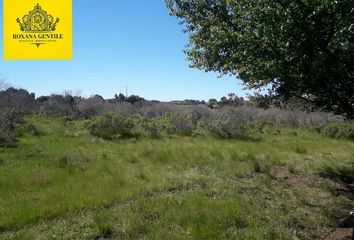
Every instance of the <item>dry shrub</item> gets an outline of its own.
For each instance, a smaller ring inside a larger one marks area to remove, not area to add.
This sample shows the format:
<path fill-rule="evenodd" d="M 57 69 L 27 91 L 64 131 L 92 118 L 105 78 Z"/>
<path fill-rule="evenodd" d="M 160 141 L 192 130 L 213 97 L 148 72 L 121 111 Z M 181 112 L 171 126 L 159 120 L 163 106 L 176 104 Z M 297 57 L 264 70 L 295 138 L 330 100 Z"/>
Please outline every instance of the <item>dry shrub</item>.
<path fill-rule="evenodd" d="M 17 131 L 19 127 L 23 121 L 21 112 L 17 109 L 13 108 L 7 108 L 0 112 L 0 146 L 12 146 L 16 143 L 18 134 L 18 131 Z"/>

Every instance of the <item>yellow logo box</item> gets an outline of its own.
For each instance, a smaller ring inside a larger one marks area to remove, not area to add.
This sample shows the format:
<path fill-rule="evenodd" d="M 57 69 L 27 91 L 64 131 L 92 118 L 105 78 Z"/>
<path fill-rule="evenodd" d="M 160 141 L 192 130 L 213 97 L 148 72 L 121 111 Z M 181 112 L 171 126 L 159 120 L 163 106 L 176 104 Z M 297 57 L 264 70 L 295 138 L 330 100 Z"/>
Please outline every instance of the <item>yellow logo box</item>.
<path fill-rule="evenodd" d="M 3 8 L 4 14 L 4 60 L 68 60 L 72 59 L 72 0 L 3 0 L 4 4 Z"/>

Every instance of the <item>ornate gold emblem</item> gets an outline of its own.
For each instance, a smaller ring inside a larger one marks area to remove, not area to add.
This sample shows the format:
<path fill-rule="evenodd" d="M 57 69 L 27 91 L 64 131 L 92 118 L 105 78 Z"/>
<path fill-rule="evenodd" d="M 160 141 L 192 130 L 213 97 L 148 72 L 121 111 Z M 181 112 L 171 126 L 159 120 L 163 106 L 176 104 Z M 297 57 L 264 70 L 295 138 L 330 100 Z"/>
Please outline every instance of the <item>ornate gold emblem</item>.
<path fill-rule="evenodd" d="M 41 8 L 41 7 L 37 2 L 37 4 L 32 11 L 30 11 L 28 15 L 25 15 L 22 19 L 22 23 L 18 17 L 16 20 L 20 26 L 21 31 L 26 32 L 49 32 L 54 31 L 56 30 L 56 26 L 59 21 L 58 17 L 54 22 L 54 18 Z"/>

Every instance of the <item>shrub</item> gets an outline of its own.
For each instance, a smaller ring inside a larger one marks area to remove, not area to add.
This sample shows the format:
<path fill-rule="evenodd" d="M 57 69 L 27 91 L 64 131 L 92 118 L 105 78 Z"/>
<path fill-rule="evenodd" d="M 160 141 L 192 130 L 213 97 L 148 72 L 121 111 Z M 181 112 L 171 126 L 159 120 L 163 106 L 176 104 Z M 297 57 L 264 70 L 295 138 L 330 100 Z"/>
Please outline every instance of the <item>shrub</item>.
<path fill-rule="evenodd" d="M 185 115 L 174 113 L 169 113 L 165 115 L 165 117 L 170 125 L 169 133 L 175 133 L 181 135 L 187 136 L 191 136 L 192 135 L 194 130 L 195 130 L 196 124 L 197 121 L 194 119 L 192 115 Z"/>
<path fill-rule="evenodd" d="M 326 126 L 321 129 L 321 134 L 327 137 L 338 139 L 341 139 L 354 140 L 354 124 L 344 123 L 333 123 Z"/>
<path fill-rule="evenodd" d="M 21 127 L 20 127 L 18 132 L 22 135 L 24 133 L 28 133 L 32 135 L 33 136 L 40 136 L 44 135 L 44 132 L 40 131 L 36 126 L 30 123 L 25 123 L 21 124 Z"/>
<path fill-rule="evenodd" d="M 17 140 L 17 136 L 18 136 L 16 132 L 8 130 L 9 129 L 1 129 L 0 132 L 0 147 L 9 147 L 14 146 Z"/>
<path fill-rule="evenodd" d="M 120 116 L 113 113 L 105 113 L 100 116 L 95 117 L 90 121 L 88 122 L 87 127 L 92 135 L 95 136 L 100 137 L 107 140 L 122 139 L 134 137 L 136 135 L 134 132 L 134 124 L 131 118 L 127 117 Z"/>
<path fill-rule="evenodd" d="M 145 115 L 136 115 L 132 116 L 120 115 L 113 113 L 105 113 L 99 116 L 93 117 L 86 125 L 92 135 L 109 140 L 131 138 L 136 138 L 139 136 L 144 136 L 150 138 L 160 138 L 165 135 L 171 135 L 175 134 L 184 136 L 209 135 L 225 139 L 241 139 L 263 133 L 275 135 L 282 133 L 280 127 L 303 127 L 309 125 L 303 124 L 299 124 L 300 120 L 293 122 L 290 121 L 291 117 L 275 118 L 260 114 L 253 116 L 255 109 L 251 108 L 240 108 L 237 110 L 228 108 L 214 113 L 214 115 L 202 117 L 191 113 L 187 114 L 183 114 L 175 112 L 170 112 L 160 116 L 149 117 Z M 354 134 L 353 125 L 340 123 L 336 123 L 323 127 L 317 125 L 314 129 L 326 136 L 344 139 L 353 139 Z M 302 149 L 297 149 L 296 152 L 301 153 L 307 153 Z M 294 115 L 295 112 L 288 111 Z"/>
<path fill-rule="evenodd" d="M 240 124 L 230 123 L 229 121 L 225 120 L 224 121 L 220 120 L 206 120 L 203 125 L 203 127 L 213 135 L 220 138 L 229 139 L 244 137 L 248 135 L 248 129 L 245 124 Z"/>
<path fill-rule="evenodd" d="M 164 131 L 167 127 L 157 118 L 152 118 L 142 117 L 138 117 L 134 120 L 136 120 L 136 124 L 138 127 L 139 135 L 141 135 L 145 136 L 149 138 L 159 138 L 163 136 L 163 133 Z"/>
<path fill-rule="evenodd" d="M 274 122 L 269 122 L 265 120 L 256 120 L 258 121 L 253 121 L 245 124 L 245 127 L 247 127 L 248 131 L 254 133 L 259 133 L 261 134 L 269 131 L 269 129 L 273 129 L 277 127 L 276 126 Z"/>
<path fill-rule="evenodd" d="M 17 129 L 21 124 L 23 120 L 22 119 L 22 115 L 20 111 L 14 108 L 9 108 L 0 112 L 0 146 L 13 146 L 17 140 L 18 133 Z"/>

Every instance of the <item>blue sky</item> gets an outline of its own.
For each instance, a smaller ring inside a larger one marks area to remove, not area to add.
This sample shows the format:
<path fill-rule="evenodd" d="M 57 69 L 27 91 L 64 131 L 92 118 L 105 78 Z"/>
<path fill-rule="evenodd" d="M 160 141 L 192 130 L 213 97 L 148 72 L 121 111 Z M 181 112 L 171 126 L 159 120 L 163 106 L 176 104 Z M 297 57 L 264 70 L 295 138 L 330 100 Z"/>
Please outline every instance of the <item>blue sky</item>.
<path fill-rule="evenodd" d="M 165 6 L 163 0 L 151 0 L 127 1 L 107 0 L 103 1 L 95 0 L 73 0 L 74 6 L 74 23 L 73 61 L 8 61 L 0 60 L 0 73 L 8 82 L 15 86 L 24 88 L 39 95 L 47 95 L 53 93 L 59 93 L 65 90 L 82 90 L 84 96 L 89 96 L 96 93 L 110 99 L 115 93 L 124 92 L 126 85 L 130 94 L 137 94 L 148 99 L 155 99 L 164 101 L 190 99 L 208 100 L 210 98 L 219 98 L 230 92 L 234 92 L 240 96 L 245 96 L 242 84 L 233 77 L 226 77 L 218 78 L 216 73 L 206 73 L 197 69 L 191 69 L 182 50 L 187 43 L 188 36 L 182 32 L 182 26 L 178 25 L 178 20 L 168 15 L 168 11 Z M 2 23 L 0 23 L 0 31 L 2 35 Z M 3 55 L 1 47 L 0 54 Z"/>

